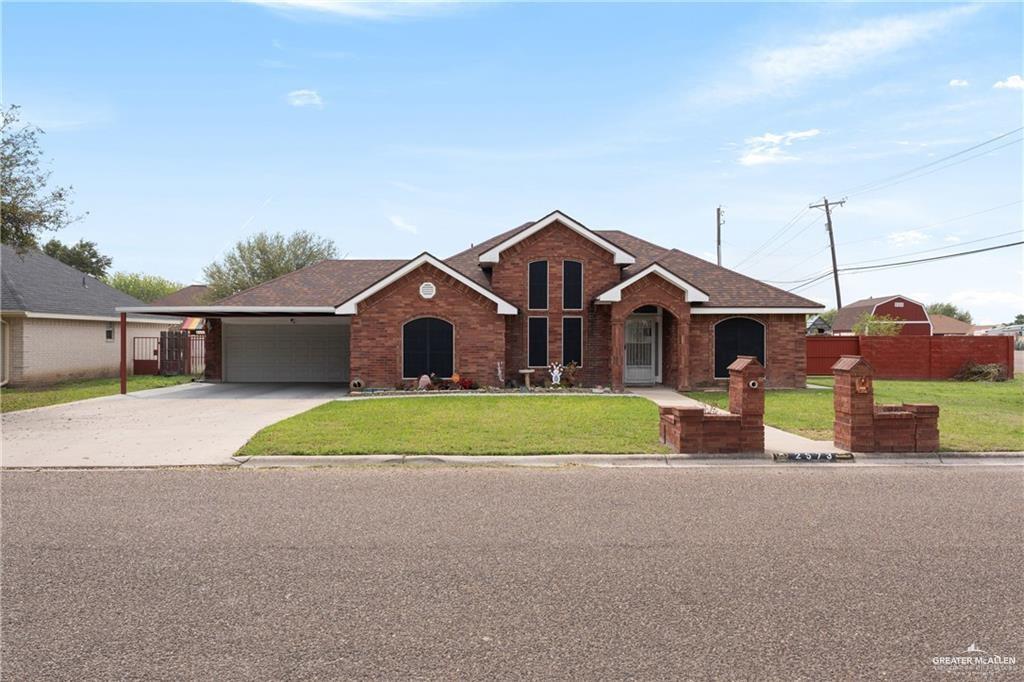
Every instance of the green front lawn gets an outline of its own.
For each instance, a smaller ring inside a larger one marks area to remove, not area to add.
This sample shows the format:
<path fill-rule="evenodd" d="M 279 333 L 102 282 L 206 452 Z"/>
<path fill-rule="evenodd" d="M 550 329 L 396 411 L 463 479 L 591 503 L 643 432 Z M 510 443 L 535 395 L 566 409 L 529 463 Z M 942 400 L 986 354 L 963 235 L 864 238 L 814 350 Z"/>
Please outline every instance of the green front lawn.
<path fill-rule="evenodd" d="M 940 449 L 948 451 L 1024 451 L 1024 378 L 1017 378 L 1011 381 L 994 383 L 982 382 L 875 380 L 874 385 L 875 402 L 887 404 L 910 403 L 932 403 L 940 406 Z M 817 389 L 769 390 L 766 395 L 766 424 L 819 440 L 832 440 L 833 396 L 831 391 Z M 693 392 L 688 394 L 696 399 L 724 408 L 728 407 L 728 395 L 724 392 Z M 832 388 L 832 377 L 814 377 L 808 383 Z"/>
<path fill-rule="evenodd" d="M 9 388 L 0 388 L 0 411 L 7 412 L 70 402 L 91 398 L 117 394 L 120 386 L 119 378 L 100 378 L 96 379 L 74 380 L 41 387 Z M 171 386 L 191 381 L 192 376 L 129 376 L 128 381 L 128 391 L 136 391 Z"/>
<path fill-rule="evenodd" d="M 662 453 L 668 450 L 658 442 L 658 407 L 644 398 L 593 396 L 489 396 L 382 398 L 330 402 L 261 430 L 238 453 L 244 455 L 452 454 L 502 455 L 593 453 Z"/>

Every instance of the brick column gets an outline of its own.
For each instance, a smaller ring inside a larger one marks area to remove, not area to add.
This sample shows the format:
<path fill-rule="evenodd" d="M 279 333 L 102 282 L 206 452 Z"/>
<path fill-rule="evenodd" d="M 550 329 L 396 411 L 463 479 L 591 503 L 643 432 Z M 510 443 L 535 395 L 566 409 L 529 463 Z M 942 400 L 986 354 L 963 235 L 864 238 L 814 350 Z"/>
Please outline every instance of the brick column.
<path fill-rule="evenodd" d="M 740 416 L 739 452 L 764 452 L 764 444 L 765 369 L 754 356 L 739 356 L 728 368 L 730 374 L 729 387 L 729 412 Z"/>
<path fill-rule="evenodd" d="M 682 392 L 690 390 L 689 363 L 689 331 L 690 323 L 689 316 L 681 318 L 676 318 L 676 328 L 677 332 L 676 336 L 677 352 L 677 374 L 676 389 Z"/>
<path fill-rule="evenodd" d="M 875 411 L 873 393 L 872 368 L 861 356 L 851 355 L 843 355 L 832 367 L 834 378 L 834 442 L 837 447 L 856 452 L 873 452 L 876 448 L 874 426 Z"/>
<path fill-rule="evenodd" d="M 620 391 L 624 389 L 624 319 L 613 316 L 612 321 L 611 348 L 611 367 L 612 389 L 616 391 Z"/>
<path fill-rule="evenodd" d="M 222 355 L 221 351 L 222 337 L 222 320 L 218 318 L 207 318 L 206 322 L 205 343 L 205 362 L 204 379 L 212 381 L 222 381 Z"/>

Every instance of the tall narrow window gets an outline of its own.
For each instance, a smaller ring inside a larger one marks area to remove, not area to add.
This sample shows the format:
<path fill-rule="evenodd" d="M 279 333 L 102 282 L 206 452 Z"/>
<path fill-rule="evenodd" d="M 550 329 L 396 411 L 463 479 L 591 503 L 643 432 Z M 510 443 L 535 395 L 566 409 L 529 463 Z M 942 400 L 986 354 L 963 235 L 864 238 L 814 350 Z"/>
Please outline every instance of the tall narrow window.
<path fill-rule="evenodd" d="M 529 264 L 529 275 L 528 282 L 529 286 L 528 299 L 528 308 L 534 310 L 544 310 L 548 308 L 548 265 L 547 261 L 534 261 Z"/>
<path fill-rule="evenodd" d="M 528 320 L 528 364 L 532 367 L 542 367 L 548 365 L 548 322 L 547 318 L 539 317 L 530 317 Z"/>
<path fill-rule="evenodd" d="M 583 267 L 582 262 L 567 260 L 563 262 L 563 309 L 568 310 L 579 310 L 583 308 L 582 298 L 583 296 Z"/>
<path fill-rule="evenodd" d="M 115 328 L 113 322 L 107 322 L 105 329 L 105 340 L 108 342 L 113 342 L 115 337 Z"/>
<path fill-rule="evenodd" d="M 420 318 L 407 322 L 403 327 L 403 378 L 417 378 L 421 376 L 434 374 L 440 377 L 451 377 L 453 370 L 454 329 L 452 324 L 438 318 Z"/>
<path fill-rule="evenodd" d="M 562 363 L 565 365 L 575 362 L 578 366 L 582 366 L 582 318 L 578 317 L 564 317 L 562 320 Z"/>

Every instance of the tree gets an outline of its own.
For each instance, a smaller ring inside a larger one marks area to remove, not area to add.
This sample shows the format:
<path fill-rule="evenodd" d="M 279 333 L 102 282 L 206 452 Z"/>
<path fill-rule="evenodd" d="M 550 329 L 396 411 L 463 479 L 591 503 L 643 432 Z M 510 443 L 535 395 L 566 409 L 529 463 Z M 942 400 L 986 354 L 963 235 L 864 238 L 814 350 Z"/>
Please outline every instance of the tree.
<path fill-rule="evenodd" d="M 269 234 L 262 232 L 239 242 L 219 262 L 215 261 L 204 269 L 204 275 L 209 287 L 207 296 L 211 300 L 217 300 L 328 258 L 336 256 L 336 245 L 330 240 L 306 231 L 299 231 L 286 238 L 282 233 Z"/>
<path fill-rule="evenodd" d="M 0 112 L 0 240 L 21 252 L 38 245 L 38 236 L 41 232 L 58 230 L 79 219 L 71 211 L 71 187 L 49 187 L 51 172 L 43 167 L 38 137 L 44 132 L 38 127 L 20 124 L 19 107 L 11 106 Z"/>
<path fill-rule="evenodd" d="M 44 253 L 80 271 L 101 279 L 105 277 L 112 262 L 112 258 L 99 253 L 95 242 L 87 241 L 83 239 L 71 246 L 66 245 L 56 239 L 52 239 L 43 246 Z"/>
<path fill-rule="evenodd" d="M 862 316 L 853 326 L 852 330 L 855 335 L 872 336 L 894 336 L 900 334 L 902 327 L 901 321 L 897 318 L 887 315 L 874 315 L 867 313 Z"/>
<path fill-rule="evenodd" d="M 835 317 L 837 313 L 837 309 L 828 309 L 818 314 L 819 317 L 831 327 L 833 325 Z"/>
<path fill-rule="evenodd" d="M 929 315 L 938 314 L 957 319 L 968 324 L 972 324 L 972 317 L 970 312 L 958 308 L 955 304 L 946 302 L 941 302 L 937 303 L 933 303 L 927 306 L 927 311 Z"/>
<path fill-rule="evenodd" d="M 160 298 L 170 294 L 182 288 L 181 284 L 158 276 L 139 273 L 127 273 L 117 272 L 104 281 L 110 286 L 134 297 L 146 303 L 150 303 Z"/>
<path fill-rule="evenodd" d="M 1007 324 L 1018 325 L 1024 324 L 1024 313 L 1020 314 L 1017 314 L 1012 322 Z"/>

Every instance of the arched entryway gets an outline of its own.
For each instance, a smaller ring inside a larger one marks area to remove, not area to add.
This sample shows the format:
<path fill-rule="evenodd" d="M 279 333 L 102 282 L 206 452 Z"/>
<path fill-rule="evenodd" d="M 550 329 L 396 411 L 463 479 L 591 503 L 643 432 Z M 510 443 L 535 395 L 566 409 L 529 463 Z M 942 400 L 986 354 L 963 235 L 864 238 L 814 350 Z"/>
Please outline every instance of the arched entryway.
<path fill-rule="evenodd" d="M 764 367 L 766 363 L 765 353 L 766 337 L 766 329 L 763 323 L 751 318 L 733 317 L 719 321 L 714 327 L 715 370 L 714 375 L 716 379 L 729 379 L 728 366 L 740 355 L 755 356 Z"/>

